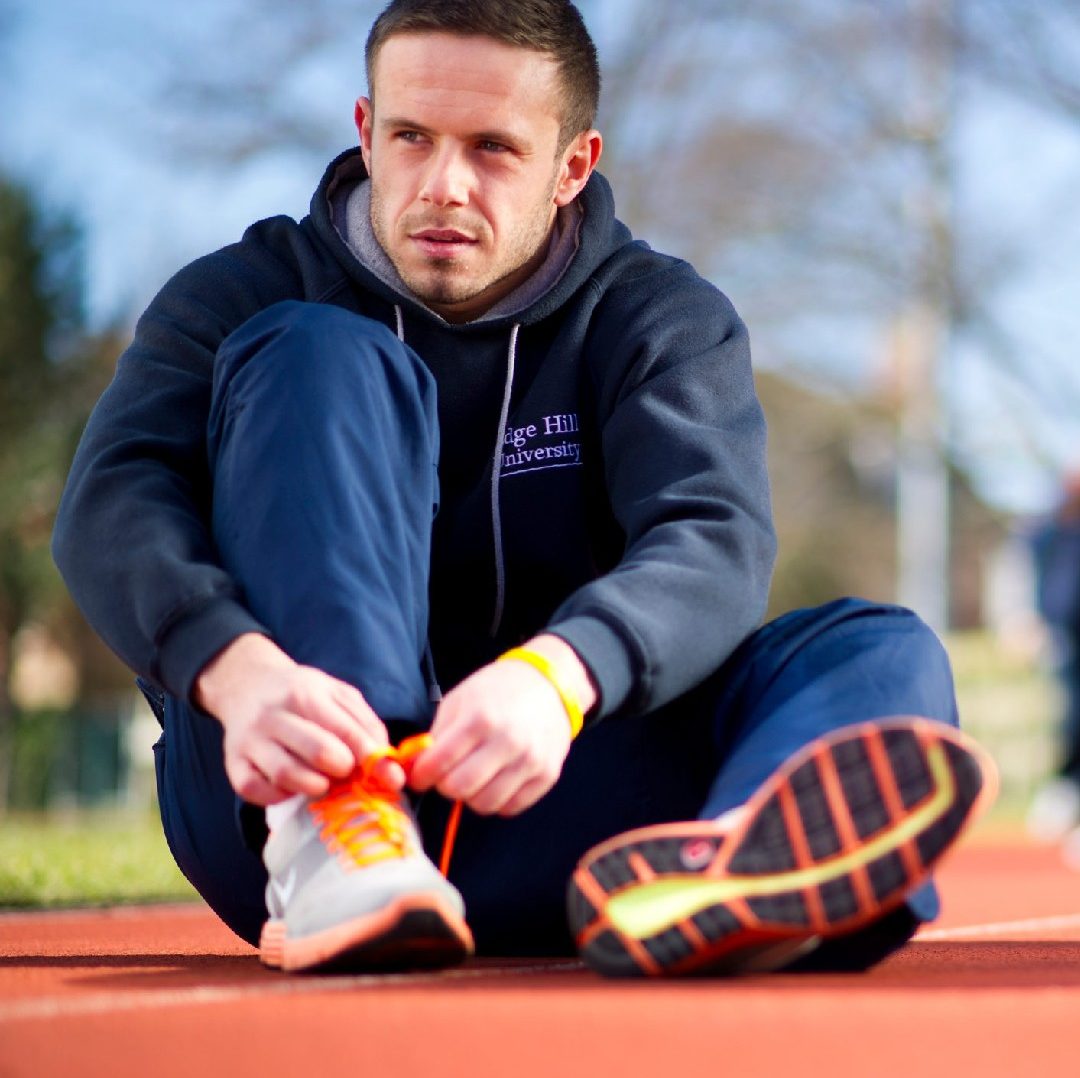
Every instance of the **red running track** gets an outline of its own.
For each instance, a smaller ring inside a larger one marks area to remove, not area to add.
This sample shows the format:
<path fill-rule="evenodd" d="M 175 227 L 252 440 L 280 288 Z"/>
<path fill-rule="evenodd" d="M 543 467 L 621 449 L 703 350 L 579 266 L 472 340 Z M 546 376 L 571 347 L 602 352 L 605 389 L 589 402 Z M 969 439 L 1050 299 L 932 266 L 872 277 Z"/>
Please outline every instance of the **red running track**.
<path fill-rule="evenodd" d="M 767 1076 L 966 1076 L 1080 1075 L 1080 874 L 1065 869 L 1054 851 L 976 837 L 955 853 L 938 874 L 947 914 L 906 949 L 866 975 L 774 975 L 692 982 L 605 982 L 574 962 L 474 964 L 442 974 L 377 977 L 288 976 L 263 969 L 254 954 L 199 907 L 184 906 L 38 914 L 0 914 L 0 1078 L 129 1078 L 355 1075 L 359 1078 L 496 1078 Z"/>

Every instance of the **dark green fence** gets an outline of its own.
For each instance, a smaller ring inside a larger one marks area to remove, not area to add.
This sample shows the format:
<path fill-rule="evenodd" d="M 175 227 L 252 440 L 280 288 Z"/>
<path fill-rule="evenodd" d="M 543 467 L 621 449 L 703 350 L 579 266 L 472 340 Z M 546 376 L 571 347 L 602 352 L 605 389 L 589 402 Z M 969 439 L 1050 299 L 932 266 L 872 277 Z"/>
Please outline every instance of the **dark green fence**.
<path fill-rule="evenodd" d="M 34 811 L 58 806 L 95 807 L 112 804 L 123 798 L 128 786 L 130 765 L 125 747 L 123 712 L 119 709 L 99 712 L 84 710 L 72 712 L 39 711 L 16 714 L 8 808 L 14 811 Z"/>

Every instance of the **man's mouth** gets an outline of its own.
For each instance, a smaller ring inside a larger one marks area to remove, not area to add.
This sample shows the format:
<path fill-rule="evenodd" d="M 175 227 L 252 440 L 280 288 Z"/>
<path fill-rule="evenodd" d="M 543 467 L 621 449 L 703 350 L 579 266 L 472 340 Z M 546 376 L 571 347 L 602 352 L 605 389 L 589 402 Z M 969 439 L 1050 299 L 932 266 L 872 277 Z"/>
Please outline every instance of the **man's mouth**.
<path fill-rule="evenodd" d="M 425 229 L 414 233 L 414 237 L 435 242 L 460 243 L 471 243 L 476 241 L 470 236 L 457 230 L 447 229 Z"/>
<path fill-rule="evenodd" d="M 475 245 L 478 241 L 469 235 L 453 229 L 438 229 L 430 228 L 412 232 L 411 237 L 428 256 L 446 257 L 458 254 L 467 248 Z"/>

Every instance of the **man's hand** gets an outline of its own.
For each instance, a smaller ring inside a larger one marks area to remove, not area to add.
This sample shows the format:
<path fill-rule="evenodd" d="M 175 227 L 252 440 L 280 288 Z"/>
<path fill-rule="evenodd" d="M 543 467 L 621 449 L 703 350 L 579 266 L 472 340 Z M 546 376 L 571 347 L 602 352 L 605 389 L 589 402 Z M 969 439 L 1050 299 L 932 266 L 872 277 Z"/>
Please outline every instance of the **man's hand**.
<path fill-rule="evenodd" d="M 235 791 L 248 802 L 265 806 L 279 802 L 299 793 L 315 798 L 326 793 L 332 779 L 345 777 L 373 751 L 388 744 L 387 730 L 356 688 L 321 671 L 297 664 L 270 640 L 258 634 L 245 634 L 232 642 L 202 670 L 195 684 L 194 701 L 223 724 L 226 773 Z M 405 778 L 398 764 L 383 760 L 380 781 L 399 789 Z"/>
<path fill-rule="evenodd" d="M 449 799 L 462 800 L 478 814 L 510 816 L 523 812 L 547 793 L 557 780 L 570 747 L 571 732 L 567 713 L 555 688 L 537 669 L 519 660 L 490 663 L 456 686 L 440 703 L 432 728 L 434 745 L 416 759 L 409 784 L 420 791 L 433 787 Z M 555 662 L 562 683 L 575 693 L 585 712 L 596 700 L 596 691 L 586 670 L 570 646 L 557 637 L 542 634 L 526 645 Z"/>

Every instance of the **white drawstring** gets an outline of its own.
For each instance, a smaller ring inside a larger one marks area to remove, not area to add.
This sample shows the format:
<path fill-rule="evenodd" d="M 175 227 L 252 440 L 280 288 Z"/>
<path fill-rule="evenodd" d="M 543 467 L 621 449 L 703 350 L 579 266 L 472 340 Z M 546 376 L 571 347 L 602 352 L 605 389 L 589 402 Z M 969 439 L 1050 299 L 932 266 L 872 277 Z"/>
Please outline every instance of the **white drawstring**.
<path fill-rule="evenodd" d="M 428 681 L 428 693 L 430 702 L 437 704 L 442 698 L 441 688 L 438 682 L 433 657 L 429 640 L 425 640 L 424 663 Z M 401 343 L 405 343 L 403 312 L 400 305 L 395 305 L 396 335 Z"/>
<path fill-rule="evenodd" d="M 492 470 L 491 505 L 496 575 L 496 590 L 494 614 L 489 635 L 494 636 L 497 632 L 502 620 L 505 598 L 505 567 L 501 524 L 500 483 L 506 424 L 508 419 L 515 369 L 517 341 L 521 324 L 515 324 L 511 332 L 508 353 L 507 371 Z"/>

